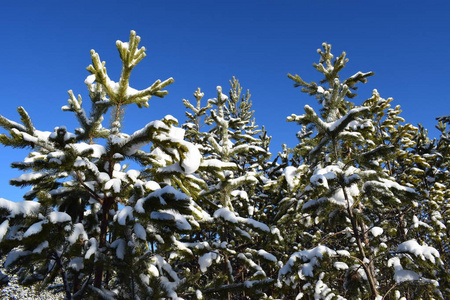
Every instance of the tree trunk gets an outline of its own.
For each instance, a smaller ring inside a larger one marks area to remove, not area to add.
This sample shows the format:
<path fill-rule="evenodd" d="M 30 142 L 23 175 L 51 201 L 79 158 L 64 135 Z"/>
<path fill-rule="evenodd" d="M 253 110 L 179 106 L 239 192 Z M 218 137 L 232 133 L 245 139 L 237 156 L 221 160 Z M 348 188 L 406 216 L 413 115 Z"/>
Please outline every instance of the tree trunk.
<path fill-rule="evenodd" d="M 99 249 L 104 249 L 106 246 L 108 230 L 109 216 L 109 211 L 111 207 L 113 202 L 113 198 L 105 198 L 102 207 L 102 215 L 100 227 L 100 232 Z M 102 257 L 97 263 L 95 268 L 94 287 L 101 289 L 103 281 L 104 262 Z"/>
<path fill-rule="evenodd" d="M 376 281 L 373 268 L 369 265 L 367 265 L 365 260 L 367 259 L 365 253 L 364 248 L 362 244 L 360 230 L 358 230 L 358 226 L 357 221 L 353 213 L 347 193 L 345 189 L 345 185 L 341 184 L 341 187 L 343 190 L 344 197 L 347 203 L 347 211 L 352 224 L 353 234 L 356 240 L 361 257 L 362 264 L 361 264 L 365 272 L 368 279 L 369 285 L 373 298 L 375 298 L 379 295 L 376 287 Z"/>

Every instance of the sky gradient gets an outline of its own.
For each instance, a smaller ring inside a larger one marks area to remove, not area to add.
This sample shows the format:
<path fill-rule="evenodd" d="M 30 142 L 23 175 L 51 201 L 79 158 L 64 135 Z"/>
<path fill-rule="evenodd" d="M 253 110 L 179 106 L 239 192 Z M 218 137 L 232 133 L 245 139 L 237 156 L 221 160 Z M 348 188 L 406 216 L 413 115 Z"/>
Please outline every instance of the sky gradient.
<path fill-rule="evenodd" d="M 449 87 L 450 5 L 449 1 L 365 1 L 359 0 L 287 1 L 83 1 L 63 1 L 10 1 L 0 4 L 0 32 L 2 39 L 0 50 L 0 114 L 18 122 L 17 106 L 23 106 L 29 112 L 37 129 L 51 132 L 55 126 L 65 125 L 72 132 L 78 125 L 70 112 L 61 112 L 61 107 L 67 103 L 69 89 L 82 96 L 87 109 L 90 105 L 84 80 L 89 74 L 85 68 L 91 63 L 89 51 L 94 48 L 105 62 L 109 75 L 115 81 L 119 78 L 121 64 L 115 44 L 116 40 L 128 41 L 130 30 L 135 30 L 142 39 L 141 46 L 147 47 L 147 57 L 136 67 L 129 84 L 136 89 L 146 88 L 157 79 L 175 78 L 175 83 L 167 87 L 169 95 L 162 99 L 152 97 L 149 108 L 139 109 L 130 106 L 125 117 L 125 132 L 131 133 L 149 122 L 171 114 L 183 123 L 185 119 L 182 98 L 193 100 L 192 93 L 200 86 L 205 93 L 205 100 L 216 96 L 216 86 L 220 85 L 227 91 L 232 76 L 237 76 L 244 89 L 250 89 L 257 125 L 264 126 L 272 138 L 271 152 L 275 154 L 285 142 L 292 148 L 296 143 L 295 133 L 300 129 L 296 124 L 285 122 L 287 115 L 304 113 L 302 106 L 316 104 L 314 98 L 300 92 L 287 77 L 286 73 L 299 74 L 305 81 L 319 81 L 321 76 L 311 65 L 318 60 L 317 49 L 325 42 L 332 44 L 335 56 L 346 50 L 349 62 L 342 76 L 349 76 L 359 71 L 374 71 L 375 75 L 365 85 L 361 85 L 354 103 L 359 104 L 371 96 L 372 89 L 377 89 L 383 98 L 394 97 L 394 105 L 401 105 L 406 122 L 416 125 L 421 122 L 429 130 L 432 137 L 437 137 L 435 117 L 450 114 Z M 21 174 L 9 167 L 11 162 L 22 160 L 29 152 L 0 147 L 0 197 L 19 202 L 25 190 L 9 187 L 8 180 Z"/>

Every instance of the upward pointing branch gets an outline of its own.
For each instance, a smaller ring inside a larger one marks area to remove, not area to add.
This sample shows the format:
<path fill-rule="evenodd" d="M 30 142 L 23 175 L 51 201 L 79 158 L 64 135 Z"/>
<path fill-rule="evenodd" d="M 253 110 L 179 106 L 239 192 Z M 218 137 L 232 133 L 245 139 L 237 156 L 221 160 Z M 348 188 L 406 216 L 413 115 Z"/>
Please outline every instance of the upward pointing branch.
<path fill-rule="evenodd" d="M 163 81 L 157 80 L 149 87 L 143 90 L 137 90 L 130 87 L 129 82 L 131 72 L 136 65 L 146 56 L 145 51 L 145 47 L 138 49 L 140 38 L 134 31 L 131 30 L 129 42 L 116 41 L 116 43 L 122 62 L 122 69 L 121 76 L 118 83 L 111 80 L 106 72 L 105 62 L 101 62 L 98 53 L 91 49 L 91 54 L 92 64 L 87 67 L 88 71 L 95 75 L 95 81 L 102 86 L 109 98 L 109 106 L 120 106 L 134 103 L 141 107 L 143 106 L 148 107 L 148 101 L 152 96 L 163 97 L 168 94 L 167 90 L 161 90 L 175 81 L 172 77 Z"/>

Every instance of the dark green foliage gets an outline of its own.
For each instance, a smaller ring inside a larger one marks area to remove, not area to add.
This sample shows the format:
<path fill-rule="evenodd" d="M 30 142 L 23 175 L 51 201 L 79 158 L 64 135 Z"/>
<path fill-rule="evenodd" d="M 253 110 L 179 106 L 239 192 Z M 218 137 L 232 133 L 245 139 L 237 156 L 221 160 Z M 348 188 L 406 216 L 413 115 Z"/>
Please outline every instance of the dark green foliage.
<path fill-rule="evenodd" d="M 399 106 L 392 107 L 393 98 L 383 99 L 376 90 L 366 101 L 356 100 L 358 84 L 367 82 L 374 72 L 360 72 L 343 79 L 347 59 L 345 52 L 335 58 L 328 43 L 318 50 L 320 61 L 312 66 L 322 75 L 317 82 L 306 83 L 299 75 L 287 75 L 302 92 L 315 97 L 320 105 L 320 113 L 307 104 L 302 115 L 291 114 L 287 120 L 302 126 L 297 134 L 299 144 L 293 149 L 283 148 L 272 161 L 269 149 L 271 139 L 264 127 L 256 126 L 250 92 L 245 92 L 236 78 L 232 78 L 228 95 L 219 85 L 215 98 L 204 101 L 202 90 L 196 89 L 194 103 L 184 99 L 187 120 L 180 129 L 178 121 L 170 115 L 150 123 L 130 135 L 122 131 L 126 105 L 146 107 L 151 96 L 164 97 L 173 79 L 157 80 L 148 88 L 139 91 L 130 87 L 131 71 L 145 56 L 145 47 L 139 48 L 140 37 L 131 31 L 129 42 L 116 44 L 123 65 L 119 82 L 112 81 L 98 54 L 92 50 L 86 83 L 92 108 L 86 113 L 81 97 L 69 91 L 68 103 L 62 110 L 74 113 L 80 127 L 71 132 L 64 126 L 55 127 L 53 133 L 37 130 L 24 107 L 18 107 L 20 124 L 0 116 L 0 126 L 9 133 L 0 135 L 0 144 L 32 150 L 23 162 L 15 162 L 10 166 L 24 173 L 10 181 L 11 185 L 28 188 L 21 203 L 0 199 L 0 251 L 5 257 L 5 268 L 18 275 L 21 284 L 47 288 L 59 280 L 66 299 L 377 299 L 446 299 L 450 297 L 450 231 L 450 188 L 450 135 L 447 128 L 448 116 L 439 118 L 440 139 L 429 140 L 425 128 L 405 123 Z M 102 125 L 109 117 L 109 126 Z"/>

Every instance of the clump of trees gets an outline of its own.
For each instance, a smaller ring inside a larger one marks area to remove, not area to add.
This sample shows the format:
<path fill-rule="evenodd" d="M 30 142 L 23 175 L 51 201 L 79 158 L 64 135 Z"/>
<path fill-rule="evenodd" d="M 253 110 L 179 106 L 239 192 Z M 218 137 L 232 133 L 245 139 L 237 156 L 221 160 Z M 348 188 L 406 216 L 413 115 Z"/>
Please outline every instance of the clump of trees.
<path fill-rule="evenodd" d="M 219 86 L 216 95 L 206 101 L 201 89 L 194 92 L 194 100 L 183 100 L 187 119 L 181 124 L 172 116 L 150 122 L 133 133 L 123 133 L 124 108 L 129 105 L 147 106 L 151 96 L 164 97 L 173 79 L 157 80 L 146 89 L 138 90 L 130 86 L 132 69 L 145 57 L 145 47 L 139 48 L 140 37 L 132 31 L 128 42 L 116 42 L 123 67 L 119 81 L 112 81 L 98 53 L 92 51 L 86 82 L 92 110 L 86 111 L 81 98 L 70 91 L 68 103 L 63 109 L 74 114 L 80 125 L 72 132 L 62 125 L 49 132 L 37 130 L 24 107 L 18 108 L 21 124 L 0 115 L 0 125 L 9 132 L 0 136 L 0 142 L 6 146 L 31 149 L 23 162 L 14 162 L 12 166 L 24 174 L 11 180 L 11 185 L 30 188 L 19 203 L 0 198 L 0 249 L 5 258 L 4 268 L 18 275 L 20 284 L 63 292 L 67 299 L 418 299 L 425 298 L 444 299 L 450 297 L 450 259 L 449 146 L 448 117 L 439 119 L 440 139 L 429 140 L 426 129 L 404 122 L 399 105 L 392 107 L 393 99 L 383 99 L 375 89 L 369 100 L 355 102 L 357 85 L 366 83 L 372 72 L 359 72 L 345 79 L 340 75 L 348 60 L 345 53 L 335 58 L 328 43 L 318 51 L 321 59 L 314 66 L 320 74 L 319 82 L 307 82 L 298 75 L 287 75 L 301 91 L 315 97 L 320 107 L 319 112 L 307 104 L 302 115 L 292 114 L 286 120 L 299 124 L 298 143 L 292 150 L 286 147 L 274 158 L 269 151 L 270 135 L 254 120 L 250 93 L 244 91 L 239 81 L 232 77 L 229 91 Z"/>

